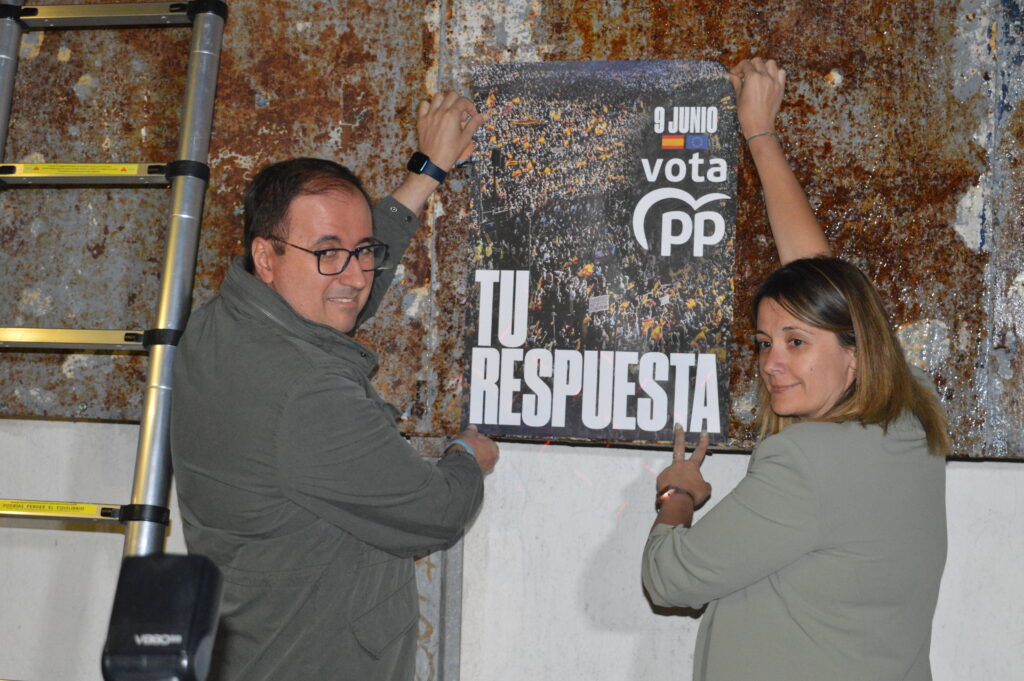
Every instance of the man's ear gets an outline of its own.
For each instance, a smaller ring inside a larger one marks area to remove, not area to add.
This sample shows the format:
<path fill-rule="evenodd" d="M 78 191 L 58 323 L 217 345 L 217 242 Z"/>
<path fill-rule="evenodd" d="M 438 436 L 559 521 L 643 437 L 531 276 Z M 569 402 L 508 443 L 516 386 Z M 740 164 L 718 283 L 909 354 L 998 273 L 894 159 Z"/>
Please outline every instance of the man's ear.
<path fill-rule="evenodd" d="M 251 255 L 254 267 L 254 273 L 260 280 L 269 285 L 273 282 L 274 276 L 274 266 L 276 262 L 274 247 L 270 240 L 260 237 L 254 237 L 251 248 Z"/>

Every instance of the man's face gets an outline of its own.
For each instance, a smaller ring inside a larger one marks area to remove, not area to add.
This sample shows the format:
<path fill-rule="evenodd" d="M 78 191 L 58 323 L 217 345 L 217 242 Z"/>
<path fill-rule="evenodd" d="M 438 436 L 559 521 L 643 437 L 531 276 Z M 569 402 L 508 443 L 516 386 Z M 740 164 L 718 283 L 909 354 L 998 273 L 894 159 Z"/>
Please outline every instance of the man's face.
<path fill-rule="evenodd" d="M 354 257 L 342 273 L 331 276 L 320 275 L 316 256 L 285 244 L 281 255 L 274 251 L 275 242 L 257 237 L 253 242 L 253 257 L 257 276 L 278 293 L 304 318 L 332 327 L 344 333 L 352 331 L 359 313 L 369 299 L 374 272 L 363 272 Z M 285 216 L 286 240 L 292 244 L 311 250 L 342 247 L 351 250 L 373 242 L 372 218 L 369 206 L 363 196 L 356 190 L 333 189 L 321 194 L 302 195 L 293 200 Z"/>

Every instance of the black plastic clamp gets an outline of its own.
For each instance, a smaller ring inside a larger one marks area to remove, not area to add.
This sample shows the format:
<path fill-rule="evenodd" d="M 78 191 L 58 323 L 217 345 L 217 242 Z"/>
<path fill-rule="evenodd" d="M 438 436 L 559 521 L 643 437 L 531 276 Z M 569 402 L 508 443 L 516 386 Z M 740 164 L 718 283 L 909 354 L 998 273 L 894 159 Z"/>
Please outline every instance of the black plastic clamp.
<path fill-rule="evenodd" d="M 192 0 L 188 2 L 188 15 L 193 22 L 197 13 L 212 13 L 218 15 L 225 22 L 227 21 L 228 9 L 225 0 Z"/>
<path fill-rule="evenodd" d="M 22 7 L 18 5 L 0 3 L 0 20 L 5 19 L 14 19 L 22 28 L 22 30 L 27 30 L 28 26 L 21 20 Z"/>
<path fill-rule="evenodd" d="M 173 329 L 148 329 L 142 335 L 142 344 L 144 348 L 148 348 L 154 345 L 167 345 L 176 346 L 183 334 L 183 330 Z"/>
<path fill-rule="evenodd" d="M 123 523 L 140 521 L 145 522 L 152 522 L 166 526 L 169 524 L 170 512 L 168 508 L 164 507 L 149 505 L 129 504 L 120 507 L 118 518 L 119 522 Z"/>
<path fill-rule="evenodd" d="M 165 175 L 169 181 L 174 177 L 179 176 L 188 176 L 197 178 L 208 184 L 210 176 L 210 170 L 207 164 L 195 161 L 187 160 L 176 160 L 166 164 Z"/>

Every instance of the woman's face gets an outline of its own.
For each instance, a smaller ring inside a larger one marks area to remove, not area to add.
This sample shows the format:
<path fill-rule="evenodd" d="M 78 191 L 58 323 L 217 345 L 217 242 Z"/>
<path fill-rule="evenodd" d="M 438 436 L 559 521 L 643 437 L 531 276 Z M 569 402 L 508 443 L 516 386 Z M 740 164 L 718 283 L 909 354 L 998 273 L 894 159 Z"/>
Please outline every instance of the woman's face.
<path fill-rule="evenodd" d="M 772 409 L 777 415 L 805 419 L 816 419 L 826 414 L 835 404 L 854 380 L 856 361 L 853 348 L 843 348 L 833 332 L 812 326 L 792 316 L 775 299 L 765 298 L 758 305 L 756 341 L 759 352 L 759 368 L 761 377 L 770 393 Z"/>

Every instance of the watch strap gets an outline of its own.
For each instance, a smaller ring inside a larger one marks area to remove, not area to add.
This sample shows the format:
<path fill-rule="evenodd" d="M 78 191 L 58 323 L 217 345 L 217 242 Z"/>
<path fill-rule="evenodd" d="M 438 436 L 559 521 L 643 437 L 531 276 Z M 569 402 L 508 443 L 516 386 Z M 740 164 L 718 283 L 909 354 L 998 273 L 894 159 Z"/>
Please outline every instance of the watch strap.
<path fill-rule="evenodd" d="M 429 157 L 421 152 L 417 151 L 411 157 L 407 165 L 408 171 L 418 174 L 424 174 L 434 179 L 439 183 L 443 183 L 446 180 L 448 173 L 441 168 L 430 161 Z"/>

